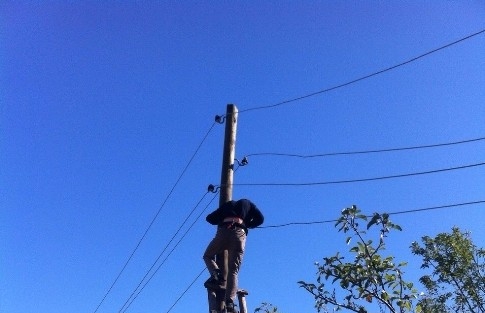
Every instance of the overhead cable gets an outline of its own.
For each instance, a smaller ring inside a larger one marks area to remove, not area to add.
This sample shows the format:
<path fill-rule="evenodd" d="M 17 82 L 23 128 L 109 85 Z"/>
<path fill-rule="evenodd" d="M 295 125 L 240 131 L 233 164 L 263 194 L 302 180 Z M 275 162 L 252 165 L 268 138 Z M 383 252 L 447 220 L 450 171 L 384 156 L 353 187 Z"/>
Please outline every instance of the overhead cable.
<path fill-rule="evenodd" d="M 216 123 L 214 122 L 204 136 L 186 165 L 160 207 L 152 219 L 142 236 L 138 242 L 120 271 L 111 285 L 96 308 L 93 313 L 96 313 L 99 309 L 119 279 L 131 260 L 143 241 L 164 207 L 166 203 L 172 194 L 192 162 L 203 144 L 214 127 Z"/>
<path fill-rule="evenodd" d="M 435 210 L 462 206 L 480 204 L 485 203 L 485 200 L 476 201 L 454 204 L 444 205 L 425 208 L 393 212 L 387 213 L 390 215 L 406 214 L 411 213 L 415 213 L 425 211 Z M 305 226 L 310 225 L 330 223 L 334 223 L 339 220 L 333 219 L 331 220 L 318 221 L 306 222 L 293 222 L 282 224 L 275 225 L 261 226 L 257 227 L 257 229 L 276 228 L 291 226 L 301 225 Z M 370 215 L 366 217 L 371 217 Z"/>
<path fill-rule="evenodd" d="M 469 39 L 479 35 L 485 32 L 485 29 L 484 29 L 452 42 L 445 45 L 422 54 L 405 61 L 389 67 L 347 82 L 302 96 L 287 100 L 274 104 L 270 105 L 266 105 L 240 110 L 239 113 L 257 110 L 268 109 L 280 106 L 301 100 L 338 89 L 361 81 L 384 73 L 413 62 L 417 60 L 439 51 L 445 49 Z"/>
<path fill-rule="evenodd" d="M 318 154 L 308 155 L 281 153 L 266 152 L 262 153 L 252 153 L 245 156 L 245 157 L 260 156 L 281 156 L 285 157 L 306 158 L 314 158 L 331 156 L 346 155 L 366 154 L 388 152 L 392 152 L 399 151 L 420 149 L 441 147 L 461 144 L 475 142 L 485 140 L 485 137 L 481 137 L 479 138 L 459 141 L 447 143 L 434 144 L 428 145 L 395 148 L 381 149 L 360 151 L 342 152 L 335 152 Z"/>
<path fill-rule="evenodd" d="M 142 284 L 148 276 L 149 274 L 158 262 L 162 256 L 165 252 L 186 223 L 209 192 L 206 192 L 191 211 L 185 219 L 181 224 L 175 233 L 165 246 L 159 255 L 148 270 L 137 286 L 125 302 L 119 311 L 120 312 L 122 312 L 125 307 L 132 298 Z"/>
<path fill-rule="evenodd" d="M 149 277 L 140 289 L 140 286 L 148 275 L 151 270 L 152 270 L 153 266 L 150 269 L 132 294 L 128 299 L 123 306 L 119 311 L 119 313 L 125 313 L 131 305 L 143 291 L 160 269 L 166 261 L 171 255 L 179 245 L 202 215 L 212 203 L 218 194 L 217 192 L 214 196 L 206 206 L 199 214 L 177 242 L 171 250 L 162 261 Z"/>
<path fill-rule="evenodd" d="M 202 270 L 195 278 L 183 292 L 180 296 L 174 303 L 167 311 L 166 313 L 169 313 L 175 306 L 179 301 L 192 286 L 197 280 L 204 272 L 206 269 L 206 267 L 205 266 Z"/>
<path fill-rule="evenodd" d="M 463 169 L 481 166 L 485 165 L 485 161 L 481 163 L 473 164 L 443 169 L 433 170 L 421 172 L 394 175 L 378 177 L 347 180 L 333 181 L 318 182 L 296 183 L 242 183 L 232 184 L 235 186 L 303 186 L 324 185 L 339 184 L 372 181 L 399 178 L 413 176 L 429 174 Z"/>

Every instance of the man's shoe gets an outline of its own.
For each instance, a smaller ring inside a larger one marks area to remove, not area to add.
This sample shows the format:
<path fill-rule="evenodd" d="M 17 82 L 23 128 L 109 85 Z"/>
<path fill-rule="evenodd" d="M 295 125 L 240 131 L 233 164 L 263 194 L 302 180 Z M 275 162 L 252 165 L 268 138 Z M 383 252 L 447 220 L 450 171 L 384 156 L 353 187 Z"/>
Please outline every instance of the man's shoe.
<path fill-rule="evenodd" d="M 224 282 L 214 278 L 215 277 L 211 277 L 204 282 L 204 287 L 209 288 L 207 289 L 218 290 L 225 289 L 225 285 Z"/>
<path fill-rule="evenodd" d="M 204 282 L 204 287 L 215 290 L 225 289 L 225 281 L 222 272 L 218 269 L 217 269 L 212 273 L 210 278 Z"/>

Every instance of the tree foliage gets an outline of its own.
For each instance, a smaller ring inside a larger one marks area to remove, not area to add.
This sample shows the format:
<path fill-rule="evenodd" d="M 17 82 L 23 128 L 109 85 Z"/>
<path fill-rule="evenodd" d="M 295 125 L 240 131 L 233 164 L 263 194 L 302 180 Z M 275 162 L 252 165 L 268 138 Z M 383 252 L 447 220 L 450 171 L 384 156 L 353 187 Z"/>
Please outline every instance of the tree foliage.
<path fill-rule="evenodd" d="M 259 306 L 259 307 L 254 310 L 255 313 L 259 312 L 268 313 L 279 313 L 278 308 L 270 303 L 264 302 Z"/>
<path fill-rule="evenodd" d="M 403 279 L 403 269 L 407 263 L 396 264 L 392 256 L 384 257 L 381 252 L 385 250 L 385 239 L 391 230 L 402 230 L 399 226 L 391 222 L 388 214 L 381 214 L 375 213 L 369 221 L 355 205 L 343 210 L 335 225 L 339 231 L 349 235 L 345 241 L 349 245 L 353 238 L 357 243 L 348 250 L 353 257 L 349 261 L 339 253 L 333 256 L 324 258 L 322 264 L 317 263 L 317 283 L 298 282 L 300 286 L 312 294 L 315 299 L 315 306 L 319 312 L 326 312 L 344 310 L 360 313 L 370 312 L 367 308 L 372 303 L 376 303 L 381 312 L 421 312 L 421 305 L 412 305 L 417 298 L 417 291 L 413 288 L 413 284 Z M 367 238 L 367 231 L 371 228 L 377 228 L 376 236 L 378 237 L 375 243 Z M 359 223 L 367 223 L 365 230 Z M 339 292 L 336 291 L 335 284 L 339 287 Z"/>
<path fill-rule="evenodd" d="M 485 250 L 474 245 L 469 233 L 465 233 L 455 226 L 450 233 L 440 233 L 434 238 L 427 236 L 422 237 L 422 244 L 413 241 L 411 248 L 412 253 L 422 258 L 422 269 L 432 272 L 423 276 L 418 280 L 423 286 L 425 292 L 418 293 L 411 282 L 406 282 L 403 277 L 403 269 L 407 263 L 396 263 L 393 256 L 384 256 L 386 238 L 390 232 L 402 229 L 390 220 L 388 214 L 373 214 L 370 220 L 355 206 L 343 210 L 335 225 L 338 231 L 347 234 L 345 242 L 350 248 L 347 254 L 337 253 L 333 256 L 323 258 L 322 264 L 316 262 L 317 270 L 316 283 L 298 282 L 300 286 L 313 295 L 318 312 L 345 311 L 360 313 L 380 312 L 405 313 L 485 313 Z M 277 307 L 264 302 L 255 312 L 278 313 Z"/>
<path fill-rule="evenodd" d="M 427 290 L 426 297 L 421 300 L 421 304 L 428 312 L 485 312 L 485 251 L 476 247 L 473 243 L 468 233 L 461 232 L 459 228 L 454 227 L 451 233 L 442 233 L 433 238 L 426 236 L 422 238 L 422 246 L 414 241 L 410 247 L 413 253 L 422 257 L 423 261 L 421 268 L 433 270 L 431 274 L 422 276 L 419 280 Z"/>

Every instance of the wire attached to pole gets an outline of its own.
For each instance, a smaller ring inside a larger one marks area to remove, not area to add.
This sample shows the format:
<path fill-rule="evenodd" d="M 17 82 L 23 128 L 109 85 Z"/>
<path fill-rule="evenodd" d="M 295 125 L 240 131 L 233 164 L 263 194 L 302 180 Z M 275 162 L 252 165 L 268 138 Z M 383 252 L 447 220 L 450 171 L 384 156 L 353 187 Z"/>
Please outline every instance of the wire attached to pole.
<path fill-rule="evenodd" d="M 210 184 L 207 189 L 208 192 L 214 193 L 218 193 L 220 189 L 220 186 L 215 186 L 217 185 Z"/>
<path fill-rule="evenodd" d="M 216 115 L 215 118 L 215 122 L 219 124 L 223 124 L 225 123 L 226 115 Z"/>

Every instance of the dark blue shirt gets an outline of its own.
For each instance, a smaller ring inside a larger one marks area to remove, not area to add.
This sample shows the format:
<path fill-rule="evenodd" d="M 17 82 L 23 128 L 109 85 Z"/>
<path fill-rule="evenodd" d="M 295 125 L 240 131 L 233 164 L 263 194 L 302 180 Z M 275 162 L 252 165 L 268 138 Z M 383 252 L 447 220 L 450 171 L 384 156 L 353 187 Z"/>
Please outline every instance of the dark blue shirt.
<path fill-rule="evenodd" d="M 206 221 L 213 225 L 218 225 L 222 223 L 225 218 L 230 217 L 236 217 L 241 218 L 244 222 L 245 227 L 250 228 L 254 228 L 260 225 L 264 222 L 264 217 L 261 212 L 254 203 L 246 199 L 242 199 L 237 201 L 232 200 L 227 202 L 206 217 Z"/>

